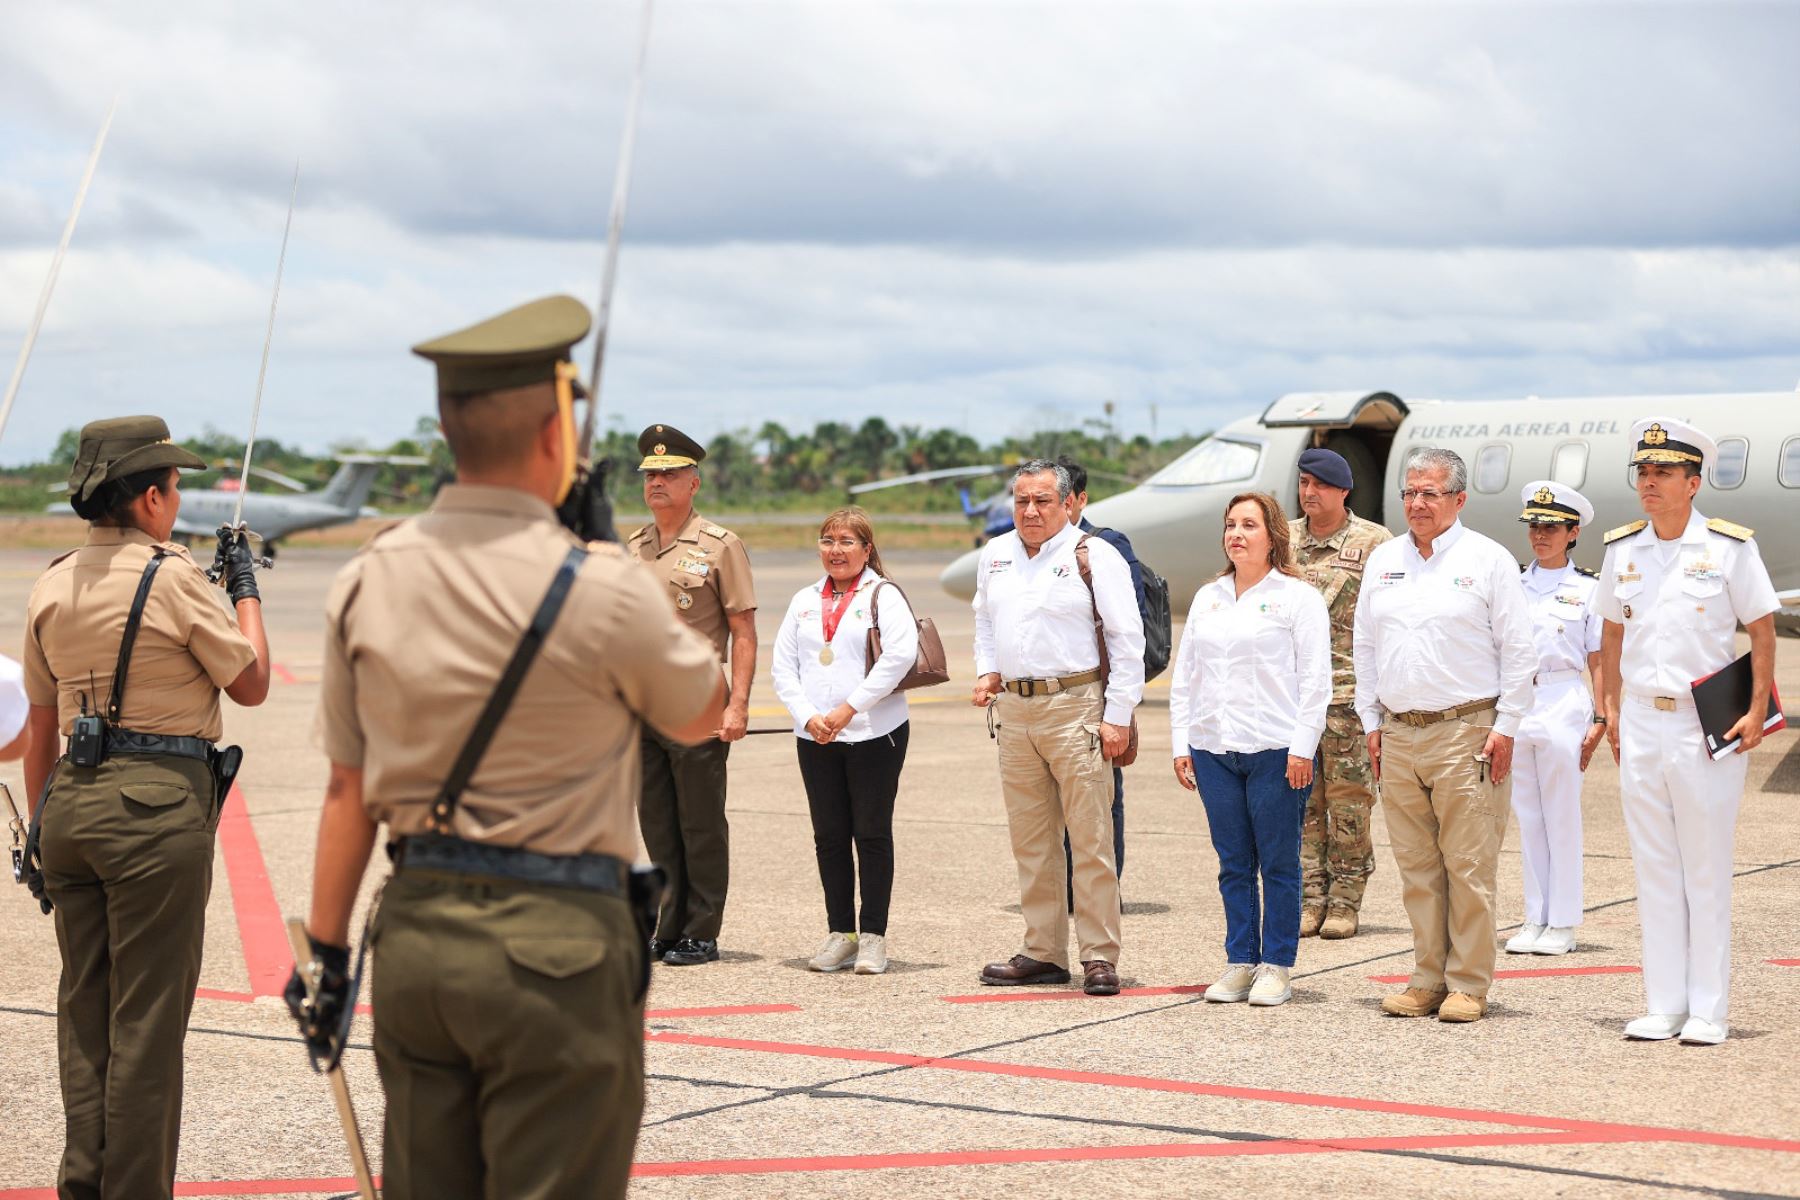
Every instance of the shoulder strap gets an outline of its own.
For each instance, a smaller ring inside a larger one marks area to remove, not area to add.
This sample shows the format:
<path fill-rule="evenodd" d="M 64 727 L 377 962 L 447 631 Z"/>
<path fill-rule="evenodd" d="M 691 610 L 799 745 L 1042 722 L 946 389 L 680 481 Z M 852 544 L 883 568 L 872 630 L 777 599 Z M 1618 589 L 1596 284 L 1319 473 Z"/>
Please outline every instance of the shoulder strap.
<path fill-rule="evenodd" d="M 154 577 L 167 551 L 160 547 L 155 547 L 140 579 L 126 623 L 116 663 L 110 695 L 108 700 L 106 718 L 109 725 L 115 726 L 119 723 L 129 661 Z"/>
<path fill-rule="evenodd" d="M 491 696 L 470 733 L 432 805 L 427 823 L 434 833 L 449 834 L 460 797 L 474 773 L 547 636 L 556 621 L 588 552 L 579 546 L 569 550 L 513 654 Z"/>
<path fill-rule="evenodd" d="M 1086 544 L 1093 535 L 1084 533 L 1077 543 L 1074 553 L 1080 576 L 1089 591 L 1100 661 L 1100 669 L 1103 685 L 1110 683 L 1110 660 L 1105 638 L 1104 623 L 1098 608 L 1091 567 L 1090 553 Z"/>

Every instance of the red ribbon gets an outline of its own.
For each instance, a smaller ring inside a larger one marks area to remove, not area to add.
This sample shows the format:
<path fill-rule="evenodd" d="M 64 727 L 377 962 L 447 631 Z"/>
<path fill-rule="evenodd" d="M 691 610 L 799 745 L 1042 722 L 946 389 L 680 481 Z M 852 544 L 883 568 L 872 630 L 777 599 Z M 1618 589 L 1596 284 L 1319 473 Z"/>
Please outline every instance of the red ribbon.
<path fill-rule="evenodd" d="M 821 599 L 821 610 L 824 640 L 827 645 L 831 643 L 844 614 L 860 584 L 860 580 L 843 594 L 833 608 L 831 604 L 832 590 L 832 581 L 828 576 L 822 588 Z"/>

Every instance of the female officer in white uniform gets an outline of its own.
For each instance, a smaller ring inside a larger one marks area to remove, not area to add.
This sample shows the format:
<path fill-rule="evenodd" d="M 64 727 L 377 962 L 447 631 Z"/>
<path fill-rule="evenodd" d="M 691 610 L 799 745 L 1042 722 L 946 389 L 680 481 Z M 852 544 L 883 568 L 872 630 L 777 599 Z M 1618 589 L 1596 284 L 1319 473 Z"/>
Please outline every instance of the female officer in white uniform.
<path fill-rule="evenodd" d="M 1576 490 L 1545 479 L 1526 484 L 1521 493 L 1533 561 L 1520 575 L 1531 614 L 1538 662 L 1532 708 L 1522 722 L 1515 745 L 1513 805 L 1519 824 L 1525 911 L 1523 928 L 1505 944 L 1508 953 L 1565 954 L 1575 948 L 1575 928 L 1582 921 L 1582 826 L 1580 802 L 1581 779 L 1604 728 L 1582 676 L 1585 667 L 1597 680 L 1602 623 L 1593 603 L 1598 576 L 1569 561 L 1581 528 L 1595 517 L 1592 505 Z"/>

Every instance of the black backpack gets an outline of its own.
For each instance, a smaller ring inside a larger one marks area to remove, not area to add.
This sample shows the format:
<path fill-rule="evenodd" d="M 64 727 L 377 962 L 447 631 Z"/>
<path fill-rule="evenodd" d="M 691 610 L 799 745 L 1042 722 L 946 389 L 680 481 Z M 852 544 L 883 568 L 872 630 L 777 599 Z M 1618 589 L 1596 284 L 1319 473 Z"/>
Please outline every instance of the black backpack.
<path fill-rule="evenodd" d="M 1144 594 L 1140 607 L 1145 633 L 1145 676 L 1146 682 L 1154 679 L 1165 671 L 1170 663 L 1172 647 L 1172 622 L 1168 581 L 1140 559 L 1144 589 Z"/>

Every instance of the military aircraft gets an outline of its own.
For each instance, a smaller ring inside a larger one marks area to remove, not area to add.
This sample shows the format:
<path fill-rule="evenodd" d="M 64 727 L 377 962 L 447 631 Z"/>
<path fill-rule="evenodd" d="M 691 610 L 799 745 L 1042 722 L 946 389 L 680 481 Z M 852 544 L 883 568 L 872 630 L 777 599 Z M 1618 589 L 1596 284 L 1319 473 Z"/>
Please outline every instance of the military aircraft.
<path fill-rule="evenodd" d="M 1405 401 L 1392 392 L 1292 393 L 1274 402 L 1259 416 L 1242 418 L 1204 440 L 1134 490 L 1095 503 L 1085 512 L 1090 521 L 1126 532 L 1140 557 L 1168 577 L 1177 610 L 1224 565 L 1220 539 L 1225 504 L 1237 493 L 1264 490 L 1297 514 L 1298 457 L 1309 446 L 1326 446 L 1347 458 L 1357 482 L 1348 503 L 1358 515 L 1404 531 L 1398 496 L 1403 455 L 1415 445 L 1455 449 L 1468 464 L 1470 480 L 1464 522 L 1528 557 L 1518 517 L 1518 488 L 1533 479 L 1548 478 L 1580 489 L 1597 510 L 1595 529 L 1584 530 L 1574 557 L 1579 564 L 1597 569 L 1605 550 L 1599 533 L 1640 517 L 1630 468 L 1630 426 L 1644 416 L 1667 416 L 1690 420 L 1716 438 L 1720 450 L 1696 503 L 1703 513 L 1756 528 L 1759 548 L 1785 607 L 1776 622 L 1788 632 L 1800 632 L 1800 409 L 1797 393 L 1748 393 L 1479 401 Z M 973 596 L 978 551 L 959 557 L 939 578 L 946 591 L 963 598 Z"/>
<path fill-rule="evenodd" d="M 302 493 L 293 496 L 258 492 L 243 493 L 243 521 L 263 539 L 262 554 L 273 558 L 279 539 L 298 532 L 347 523 L 378 512 L 365 506 L 377 473 L 384 465 L 425 466 L 430 462 L 425 457 L 345 453 L 335 460 L 341 465 L 321 491 L 305 491 L 305 484 L 256 466 L 251 472 Z M 213 541 L 220 525 L 232 520 L 239 497 L 236 479 L 228 479 L 224 487 L 182 491 L 180 513 L 173 532 L 199 545 Z M 48 511 L 66 515 L 67 504 L 51 504 Z"/>

